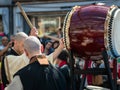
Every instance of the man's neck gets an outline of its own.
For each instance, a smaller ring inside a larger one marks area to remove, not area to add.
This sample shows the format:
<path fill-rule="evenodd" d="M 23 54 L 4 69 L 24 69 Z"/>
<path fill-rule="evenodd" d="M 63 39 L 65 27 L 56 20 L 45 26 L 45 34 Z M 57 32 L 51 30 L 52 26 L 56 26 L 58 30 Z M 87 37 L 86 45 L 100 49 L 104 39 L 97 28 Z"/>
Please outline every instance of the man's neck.
<path fill-rule="evenodd" d="M 22 55 L 13 47 L 12 48 L 18 55 Z"/>

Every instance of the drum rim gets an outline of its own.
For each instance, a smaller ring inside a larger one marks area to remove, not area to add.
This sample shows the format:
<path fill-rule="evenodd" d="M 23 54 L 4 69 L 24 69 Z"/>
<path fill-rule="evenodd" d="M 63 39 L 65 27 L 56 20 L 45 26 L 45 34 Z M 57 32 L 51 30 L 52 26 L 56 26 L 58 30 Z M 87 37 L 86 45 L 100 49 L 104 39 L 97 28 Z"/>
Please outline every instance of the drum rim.
<path fill-rule="evenodd" d="M 114 50 L 114 48 L 112 38 L 112 32 L 113 30 L 112 29 L 114 21 L 114 16 L 116 12 L 118 9 L 118 7 L 114 5 L 112 5 L 108 11 L 105 22 L 104 27 L 105 28 L 104 39 L 105 44 L 104 44 L 107 51 L 108 55 L 112 56 L 113 58 L 117 58 L 118 56 L 118 55 Z"/>
<path fill-rule="evenodd" d="M 70 43 L 69 32 L 70 21 L 73 14 L 76 10 L 78 8 L 80 8 L 80 6 L 74 6 L 70 12 L 68 12 L 65 18 L 63 26 L 63 32 L 64 44 L 67 50 L 68 48 L 68 50 L 71 49 L 70 47 Z"/>

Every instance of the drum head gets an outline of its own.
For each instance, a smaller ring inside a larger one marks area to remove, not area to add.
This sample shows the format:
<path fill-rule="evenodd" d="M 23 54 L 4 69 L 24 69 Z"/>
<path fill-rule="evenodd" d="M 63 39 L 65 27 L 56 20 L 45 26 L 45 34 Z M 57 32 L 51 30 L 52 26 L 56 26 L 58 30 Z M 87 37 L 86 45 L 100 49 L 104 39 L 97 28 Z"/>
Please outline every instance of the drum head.
<path fill-rule="evenodd" d="M 112 7 L 108 12 L 108 14 L 106 18 L 105 27 L 105 46 L 108 53 L 111 57 L 116 58 L 120 56 L 120 23 L 119 25 L 120 21 L 120 9 L 116 7 Z"/>
<path fill-rule="evenodd" d="M 63 34 L 65 45 L 68 50 L 73 50 L 71 51 L 81 57 L 86 57 L 90 56 L 90 57 L 94 56 L 98 56 L 101 55 L 101 51 L 104 47 L 105 49 L 104 40 L 104 25 L 108 10 L 109 10 L 109 7 L 105 6 L 97 5 L 91 5 L 87 6 L 77 6 L 73 7 L 73 9 L 67 14 L 65 19 L 64 22 L 63 30 Z"/>

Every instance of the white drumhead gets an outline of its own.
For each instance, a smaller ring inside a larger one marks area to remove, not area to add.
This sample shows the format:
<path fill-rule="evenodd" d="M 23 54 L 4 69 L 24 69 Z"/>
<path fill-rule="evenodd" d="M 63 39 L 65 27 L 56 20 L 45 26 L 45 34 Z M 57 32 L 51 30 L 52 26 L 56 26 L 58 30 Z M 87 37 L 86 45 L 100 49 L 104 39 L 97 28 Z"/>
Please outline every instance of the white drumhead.
<path fill-rule="evenodd" d="M 120 9 L 117 9 L 114 16 L 113 23 L 112 32 L 112 36 L 113 38 L 112 37 L 113 45 L 113 50 L 115 54 L 117 57 L 120 56 Z"/>
<path fill-rule="evenodd" d="M 105 29 L 105 46 L 109 55 L 114 58 L 116 58 L 120 56 L 120 34 L 119 36 L 120 30 L 119 31 L 120 27 L 120 9 L 116 7 L 113 7 L 113 9 L 112 7 L 108 13 L 107 18 L 106 16 Z"/>

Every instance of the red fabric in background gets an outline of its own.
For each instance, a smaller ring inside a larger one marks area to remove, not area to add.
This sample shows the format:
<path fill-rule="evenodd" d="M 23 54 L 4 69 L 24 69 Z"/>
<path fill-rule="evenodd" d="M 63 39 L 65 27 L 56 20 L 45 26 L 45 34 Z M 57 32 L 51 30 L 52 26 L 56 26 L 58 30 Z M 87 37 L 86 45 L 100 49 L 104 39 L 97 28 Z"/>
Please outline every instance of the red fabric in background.
<path fill-rule="evenodd" d="M 4 86 L 3 83 L 0 83 L 0 90 L 4 90 Z"/>
<path fill-rule="evenodd" d="M 62 61 L 59 65 L 59 67 L 61 67 L 66 64 L 67 64 L 66 61 Z"/>

